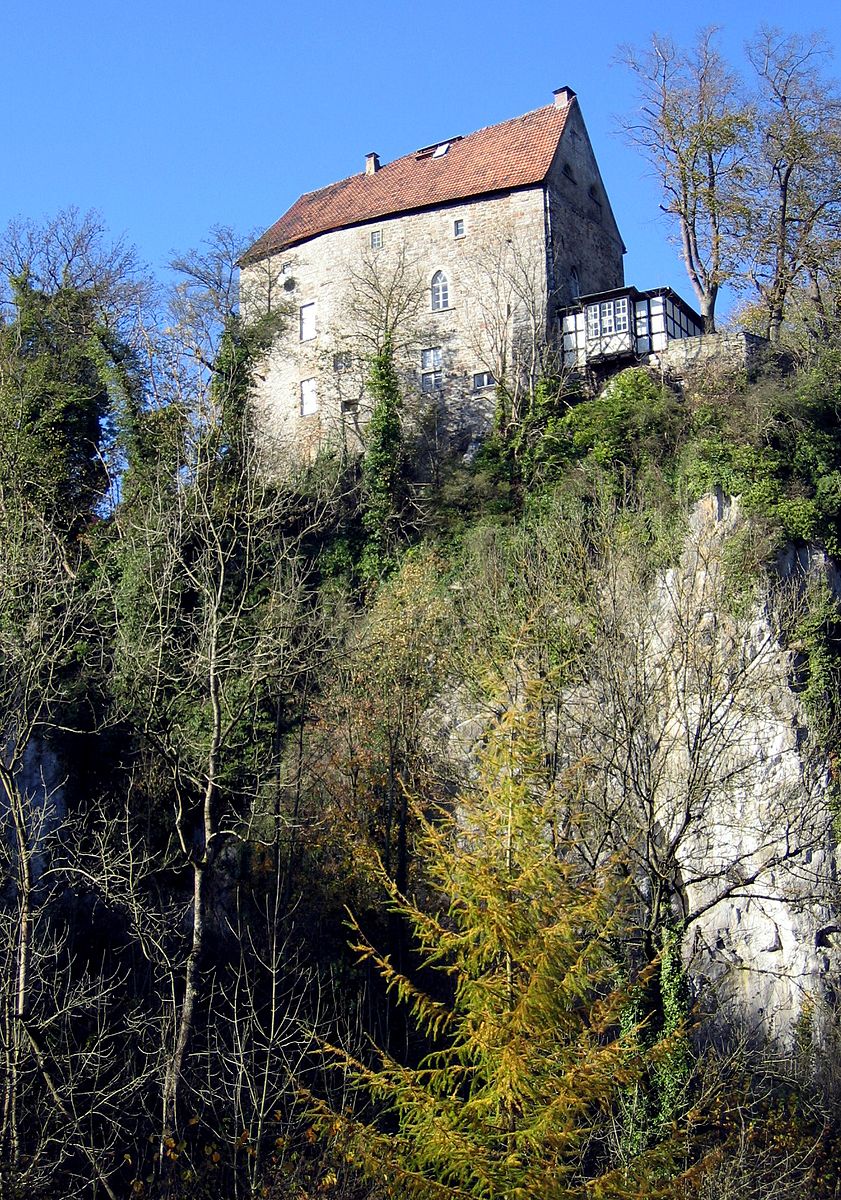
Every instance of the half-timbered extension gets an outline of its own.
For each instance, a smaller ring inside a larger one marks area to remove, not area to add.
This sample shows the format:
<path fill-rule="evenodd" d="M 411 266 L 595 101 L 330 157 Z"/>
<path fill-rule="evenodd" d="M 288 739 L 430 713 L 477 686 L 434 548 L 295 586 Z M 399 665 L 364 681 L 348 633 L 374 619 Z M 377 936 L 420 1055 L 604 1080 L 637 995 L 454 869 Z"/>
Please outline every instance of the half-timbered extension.
<path fill-rule="evenodd" d="M 664 287 L 642 292 L 632 287 L 624 287 L 581 297 L 576 305 L 566 307 L 561 316 L 564 367 L 575 369 L 619 367 L 622 361 L 657 364 L 670 342 L 703 335 L 703 321 L 699 314 L 671 289 Z"/>

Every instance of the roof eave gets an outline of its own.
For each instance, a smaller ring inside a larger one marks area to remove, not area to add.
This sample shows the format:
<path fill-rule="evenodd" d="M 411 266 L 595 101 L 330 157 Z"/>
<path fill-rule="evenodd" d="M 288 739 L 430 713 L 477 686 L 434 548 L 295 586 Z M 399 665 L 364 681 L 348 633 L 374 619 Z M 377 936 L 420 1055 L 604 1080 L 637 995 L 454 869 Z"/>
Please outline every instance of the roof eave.
<path fill-rule="evenodd" d="M 383 220 L 413 215 L 438 209 L 452 207 L 485 199 L 496 198 L 518 192 L 546 187 L 549 171 L 534 181 L 501 188 L 491 189 L 453 198 L 449 200 L 433 201 L 425 204 L 391 210 L 368 217 L 332 225 L 303 236 L 290 239 L 256 254 L 249 250 L 237 261 L 240 266 L 258 262 L 311 241 L 318 237 L 345 229 L 362 228 Z"/>

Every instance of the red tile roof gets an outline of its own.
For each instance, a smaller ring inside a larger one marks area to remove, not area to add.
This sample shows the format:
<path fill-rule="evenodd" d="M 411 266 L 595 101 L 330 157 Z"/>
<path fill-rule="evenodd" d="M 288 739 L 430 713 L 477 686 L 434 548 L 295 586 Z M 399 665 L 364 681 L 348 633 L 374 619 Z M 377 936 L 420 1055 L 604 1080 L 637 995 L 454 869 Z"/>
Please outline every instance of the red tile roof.
<path fill-rule="evenodd" d="M 432 207 L 458 200 L 541 183 L 546 178 L 566 122 L 571 102 L 560 106 L 550 105 L 452 141 L 446 154 L 436 158 L 416 152 L 387 163 L 373 174 L 360 173 L 303 196 L 243 255 L 242 262 L 255 261 L 324 232 L 399 213 Z"/>

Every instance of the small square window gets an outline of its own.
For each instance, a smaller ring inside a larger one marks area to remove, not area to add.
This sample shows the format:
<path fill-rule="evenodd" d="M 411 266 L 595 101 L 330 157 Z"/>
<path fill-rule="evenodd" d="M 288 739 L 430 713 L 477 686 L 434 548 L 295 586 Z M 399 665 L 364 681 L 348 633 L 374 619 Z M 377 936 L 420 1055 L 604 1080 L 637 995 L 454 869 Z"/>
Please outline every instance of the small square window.
<path fill-rule="evenodd" d="M 382 247 L 383 243 L 383 234 L 381 229 L 371 230 L 370 239 L 370 244 L 372 249 L 378 249 Z"/>
<path fill-rule="evenodd" d="M 473 390 L 476 391 L 495 386 L 496 382 L 495 378 L 492 373 L 485 371 L 483 372 L 474 373 L 473 378 Z"/>
<path fill-rule="evenodd" d="M 301 416 L 307 416 L 315 414 L 318 410 L 318 404 L 316 378 L 310 378 L 301 381 L 300 388 L 300 410 Z"/>
<path fill-rule="evenodd" d="M 423 392 L 431 392 L 441 389 L 443 377 L 441 368 L 442 364 L 442 354 L 440 346 L 421 350 L 421 386 Z"/>
<path fill-rule="evenodd" d="M 352 357 L 349 351 L 338 352 L 333 355 L 333 368 L 334 372 L 344 372 L 350 370 L 352 366 Z"/>
<path fill-rule="evenodd" d="M 312 340 L 316 335 L 315 312 L 315 303 L 313 302 L 301 306 L 299 310 L 299 325 L 300 341 Z"/>
<path fill-rule="evenodd" d="M 454 238 L 461 238 L 465 236 L 465 225 L 463 219 L 454 219 Z"/>

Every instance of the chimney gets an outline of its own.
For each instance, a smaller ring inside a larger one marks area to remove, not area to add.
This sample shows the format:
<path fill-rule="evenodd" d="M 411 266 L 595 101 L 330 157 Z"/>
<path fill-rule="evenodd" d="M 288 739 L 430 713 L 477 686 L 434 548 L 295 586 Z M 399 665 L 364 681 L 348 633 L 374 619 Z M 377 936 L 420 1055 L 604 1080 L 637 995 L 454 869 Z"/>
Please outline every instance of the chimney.
<path fill-rule="evenodd" d="M 560 108 L 568 106 L 576 96 L 575 92 L 567 85 L 558 89 L 553 92 L 555 107 Z"/>
<path fill-rule="evenodd" d="M 367 175 L 371 175 L 377 172 L 380 168 L 380 162 L 378 154 L 374 152 L 372 152 L 366 155 L 365 166 L 365 172 Z"/>

